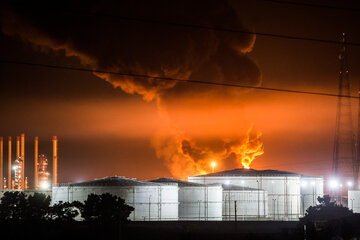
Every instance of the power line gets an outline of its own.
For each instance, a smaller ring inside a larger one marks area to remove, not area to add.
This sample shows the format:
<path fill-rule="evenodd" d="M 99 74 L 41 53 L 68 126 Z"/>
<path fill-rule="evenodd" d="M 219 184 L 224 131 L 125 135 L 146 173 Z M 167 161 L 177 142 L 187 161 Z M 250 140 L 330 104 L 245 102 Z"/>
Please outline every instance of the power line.
<path fill-rule="evenodd" d="M 261 0 L 261 1 L 274 3 L 279 4 L 293 5 L 297 6 L 301 6 L 317 8 L 330 9 L 348 11 L 353 11 L 355 12 L 360 11 L 360 9 L 358 8 L 341 7 L 337 6 L 326 5 L 322 4 L 310 3 L 295 1 L 277 0 Z"/>
<path fill-rule="evenodd" d="M 216 82 L 204 81 L 193 79 L 184 79 L 167 77 L 153 76 L 144 74 L 128 73 L 119 72 L 102 70 L 98 69 L 92 69 L 76 67 L 65 66 L 36 63 L 29 62 L 15 61 L 0 59 L 0 63 L 32 66 L 35 67 L 41 67 L 46 68 L 67 70 L 76 71 L 96 73 L 102 73 L 122 76 L 137 77 L 135 78 L 149 79 L 149 78 L 158 80 L 171 81 L 186 83 L 200 84 L 218 86 L 232 87 L 241 88 L 263 90 L 268 91 L 272 91 L 301 94 L 314 95 L 333 97 L 341 97 L 355 99 L 359 99 L 359 96 L 345 95 L 333 94 L 329 93 L 315 92 L 305 91 L 286 89 L 272 88 L 256 86 L 243 85 L 231 83 Z"/>
<path fill-rule="evenodd" d="M 223 32 L 238 33 L 251 35 L 255 35 L 265 37 L 277 38 L 281 39 L 296 40 L 309 41 L 314 42 L 332 44 L 336 44 L 338 45 L 342 43 L 337 40 L 332 40 L 317 38 L 297 36 L 278 34 L 260 32 L 245 30 L 227 28 L 202 25 L 194 24 L 190 24 L 174 22 L 167 21 L 146 19 L 140 18 L 136 18 L 124 16 L 107 14 L 101 13 L 68 13 L 70 12 L 64 14 L 74 15 L 78 15 L 94 17 L 113 18 L 126 21 L 130 21 L 146 23 L 155 24 L 168 25 L 180 27 L 194 28 L 196 29 L 211 30 Z M 360 42 L 347 42 L 346 44 L 350 46 L 360 46 Z"/>

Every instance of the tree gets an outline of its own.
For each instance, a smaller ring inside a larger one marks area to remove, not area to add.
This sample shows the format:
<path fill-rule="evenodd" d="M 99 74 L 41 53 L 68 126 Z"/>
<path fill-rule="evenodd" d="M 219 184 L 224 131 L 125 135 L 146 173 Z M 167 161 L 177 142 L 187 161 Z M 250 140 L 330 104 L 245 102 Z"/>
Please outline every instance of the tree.
<path fill-rule="evenodd" d="M 51 198 L 41 193 L 35 193 L 32 195 L 26 196 L 24 192 L 15 191 L 13 192 L 5 192 L 3 197 L 1 198 L 0 209 L 0 220 L 4 221 L 9 220 L 23 221 L 26 220 L 44 220 L 47 218 L 50 207 Z"/>
<path fill-rule="evenodd" d="M 1 197 L 0 210 L 0 219 L 1 221 L 12 220 L 22 220 L 24 217 L 24 212 L 26 208 L 26 195 L 22 192 L 17 191 L 13 192 L 5 192 L 2 198 Z"/>
<path fill-rule="evenodd" d="M 328 221 L 333 219 L 337 219 L 350 216 L 354 213 L 346 207 L 339 205 L 335 202 L 331 202 L 331 199 L 329 195 L 325 195 L 324 197 L 318 197 L 319 204 L 315 206 L 310 206 L 306 211 L 306 213 L 303 219 L 304 220 L 314 221 L 317 220 Z"/>
<path fill-rule="evenodd" d="M 125 222 L 130 214 L 134 209 L 134 208 L 126 204 L 125 203 L 124 199 L 110 194 L 106 193 L 101 195 L 92 194 L 88 195 L 88 197 L 81 209 L 81 214 L 83 218 L 87 221 L 95 220 L 100 221 L 112 221 Z"/>
<path fill-rule="evenodd" d="M 306 239 L 330 239 L 339 236 L 344 237 L 352 232 L 353 230 L 349 231 L 349 219 L 351 224 L 353 218 L 356 217 L 354 213 L 346 207 L 339 205 L 335 202 L 331 202 L 330 196 L 326 195 L 323 197 L 318 197 L 319 204 L 308 208 L 304 217 L 300 219 L 299 225 L 301 229 L 305 229 Z"/>
<path fill-rule="evenodd" d="M 77 208 L 77 203 L 80 203 L 78 202 L 72 202 L 74 203 L 64 202 L 60 201 L 59 203 L 53 205 L 50 210 L 49 215 L 49 219 L 55 220 L 58 221 L 62 221 L 67 222 L 72 221 L 79 215 L 80 211 L 78 207 Z"/>

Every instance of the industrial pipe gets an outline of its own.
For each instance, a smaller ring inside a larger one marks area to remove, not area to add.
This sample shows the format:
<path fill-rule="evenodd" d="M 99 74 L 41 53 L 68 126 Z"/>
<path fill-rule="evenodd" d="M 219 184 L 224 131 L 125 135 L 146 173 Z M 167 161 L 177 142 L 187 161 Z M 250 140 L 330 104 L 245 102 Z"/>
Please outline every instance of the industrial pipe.
<path fill-rule="evenodd" d="M 35 179 L 34 185 L 34 189 L 38 190 L 38 138 L 36 135 L 35 139 L 35 143 L 34 158 L 34 181 Z"/>
<path fill-rule="evenodd" d="M 12 189 L 11 173 L 11 163 L 12 165 L 11 156 L 11 142 L 12 140 L 10 136 L 8 138 L 8 189 Z"/>
<path fill-rule="evenodd" d="M 0 189 L 3 189 L 4 188 L 3 183 L 3 137 L 0 137 Z"/>
<path fill-rule="evenodd" d="M 53 136 L 53 186 L 56 186 L 57 184 L 57 137 L 55 136 Z"/>

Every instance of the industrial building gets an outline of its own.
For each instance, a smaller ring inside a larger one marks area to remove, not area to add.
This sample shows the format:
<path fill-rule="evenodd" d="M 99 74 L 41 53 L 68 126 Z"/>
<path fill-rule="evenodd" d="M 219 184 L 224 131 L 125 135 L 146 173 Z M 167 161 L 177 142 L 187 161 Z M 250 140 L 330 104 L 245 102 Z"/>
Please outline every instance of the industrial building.
<path fill-rule="evenodd" d="M 25 167 L 29 164 L 27 159 L 25 162 L 25 134 L 23 133 L 16 138 L 16 151 L 15 158 L 13 157 L 12 138 L 11 136 L 8 137 L 7 152 L 8 163 L 7 164 L 7 177 L 4 176 L 4 141 L 3 137 L 0 137 L 0 190 L 28 190 L 29 188 L 28 179 L 25 175 Z M 52 140 L 53 146 L 52 161 L 53 169 L 51 178 L 52 184 L 50 180 L 50 173 L 48 170 L 48 160 L 44 154 L 38 155 L 38 139 L 37 135 L 34 139 L 34 175 L 33 190 L 49 190 L 52 185 L 57 185 L 57 145 L 58 141 L 56 136 L 53 136 Z"/>
<path fill-rule="evenodd" d="M 189 176 L 188 178 L 189 182 L 208 184 L 218 183 L 226 185 L 234 185 L 246 188 L 255 189 L 259 192 L 258 197 L 254 198 L 258 205 L 256 208 L 256 219 L 267 220 L 265 219 L 278 220 L 298 220 L 298 218 L 304 215 L 305 211 L 309 206 L 317 204 L 317 197 L 323 195 L 323 178 L 319 177 L 311 177 L 289 172 L 273 170 L 259 170 L 242 168 L 195 176 Z M 267 200 L 260 198 L 260 191 L 264 190 L 263 195 L 264 197 L 267 192 Z M 264 202 L 267 202 L 267 208 L 262 206 Z"/>

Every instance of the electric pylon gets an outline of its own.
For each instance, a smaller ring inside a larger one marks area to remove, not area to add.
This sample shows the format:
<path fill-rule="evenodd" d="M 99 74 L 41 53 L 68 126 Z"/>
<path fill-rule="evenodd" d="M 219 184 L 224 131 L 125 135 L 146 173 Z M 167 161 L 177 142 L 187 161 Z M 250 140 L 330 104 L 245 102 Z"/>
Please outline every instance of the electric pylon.
<path fill-rule="evenodd" d="M 358 168 L 355 144 L 355 136 L 353 126 L 351 104 L 351 99 L 343 96 L 350 96 L 350 84 L 348 60 L 346 36 L 343 32 L 341 39 L 339 58 L 340 67 L 339 76 L 339 87 L 337 107 L 336 124 L 334 144 L 332 172 L 333 176 L 347 181 L 351 181 L 357 186 Z"/>

